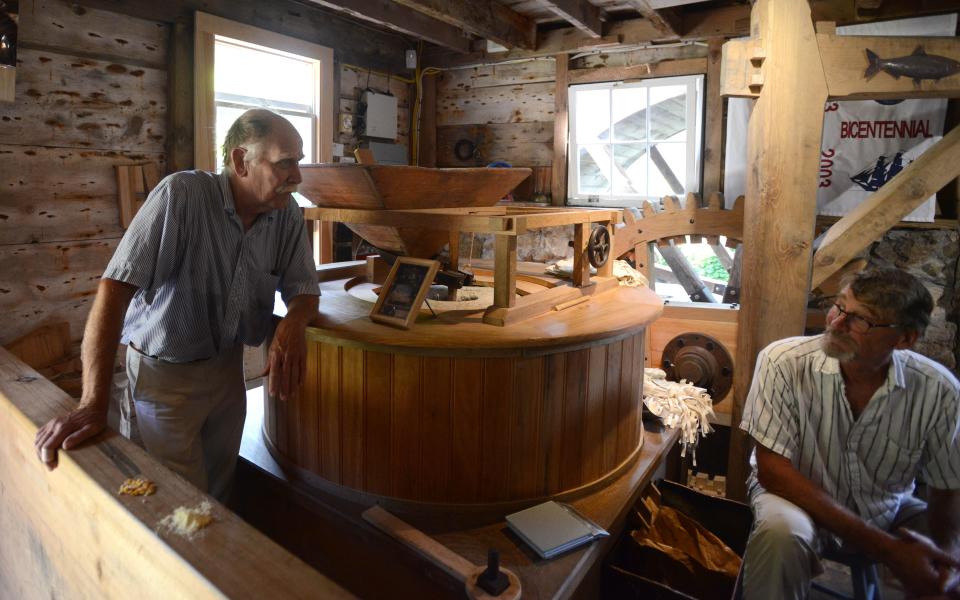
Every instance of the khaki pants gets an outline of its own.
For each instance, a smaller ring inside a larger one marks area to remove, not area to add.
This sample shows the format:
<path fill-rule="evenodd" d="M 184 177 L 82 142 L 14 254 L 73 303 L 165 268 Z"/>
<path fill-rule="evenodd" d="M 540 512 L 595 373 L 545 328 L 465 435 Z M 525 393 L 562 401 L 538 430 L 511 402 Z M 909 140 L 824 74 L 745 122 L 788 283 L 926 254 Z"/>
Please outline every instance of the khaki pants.
<path fill-rule="evenodd" d="M 231 488 L 241 441 L 246 411 L 246 394 L 243 371 L 243 349 L 242 345 L 207 360 L 184 363 L 171 363 L 146 356 L 131 348 L 127 353 L 126 367 L 128 380 L 126 407 L 134 406 L 136 424 L 127 410 L 120 431 L 138 430 L 144 448 L 167 467 L 222 502 L 226 500 Z"/>
<path fill-rule="evenodd" d="M 808 597 L 812 579 L 823 572 L 819 557 L 826 544 L 836 544 L 831 535 L 820 535 L 811 518 L 797 506 L 779 496 L 766 492 L 757 492 L 752 499 L 755 521 L 745 552 L 743 568 L 743 597 L 747 600 L 761 600 L 777 598 L 798 600 Z M 911 496 L 903 501 L 891 528 L 906 527 L 927 536 L 926 503 Z"/>

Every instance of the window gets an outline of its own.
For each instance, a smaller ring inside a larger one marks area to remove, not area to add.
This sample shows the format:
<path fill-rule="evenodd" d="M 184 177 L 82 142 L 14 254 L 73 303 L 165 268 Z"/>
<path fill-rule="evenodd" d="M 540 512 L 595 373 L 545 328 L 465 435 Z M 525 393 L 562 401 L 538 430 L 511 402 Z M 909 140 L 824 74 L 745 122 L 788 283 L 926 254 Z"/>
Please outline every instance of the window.
<path fill-rule="evenodd" d="M 699 194 L 703 75 L 651 79 L 630 83 L 616 82 L 571 86 L 569 90 L 570 136 L 568 190 L 569 204 L 589 206 L 637 206 L 645 200 L 655 201 L 667 195 L 684 196 L 688 191 Z"/>
<path fill-rule="evenodd" d="M 215 116 L 216 148 L 215 155 L 218 161 L 222 155 L 222 144 L 230 125 L 245 111 L 251 108 L 267 108 L 284 116 L 295 126 L 304 142 L 304 163 L 316 163 L 318 116 L 317 112 L 320 68 L 317 61 L 215 35 Z M 254 78 L 249 75 L 251 71 L 259 75 Z"/>
<path fill-rule="evenodd" d="M 196 17 L 195 68 L 196 105 L 195 110 L 195 163 L 197 169 L 218 170 L 222 161 L 222 144 L 229 127 L 238 116 L 248 109 L 257 107 L 266 108 L 283 115 L 296 127 L 304 143 L 304 163 L 330 162 L 332 158 L 333 128 L 333 54 L 331 49 L 297 39 L 198 12 Z"/>

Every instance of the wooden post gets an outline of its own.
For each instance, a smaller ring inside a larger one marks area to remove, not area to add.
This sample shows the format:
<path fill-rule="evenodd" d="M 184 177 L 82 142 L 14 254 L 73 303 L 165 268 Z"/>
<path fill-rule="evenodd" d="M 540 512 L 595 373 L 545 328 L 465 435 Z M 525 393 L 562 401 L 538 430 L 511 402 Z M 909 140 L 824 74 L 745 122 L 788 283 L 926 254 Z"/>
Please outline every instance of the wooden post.
<path fill-rule="evenodd" d="M 567 54 L 556 54 L 555 99 L 554 132 L 551 189 L 552 206 L 566 206 L 567 190 L 567 175 L 568 107 L 568 88 L 569 58 Z"/>
<path fill-rule="evenodd" d="M 706 96 L 705 103 L 705 113 L 703 170 L 702 197 L 707 198 L 713 193 L 721 191 L 723 148 L 724 100 L 720 93 L 720 71 L 723 40 L 715 38 L 708 41 L 707 71 L 705 85 Z"/>
<path fill-rule="evenodd" d="M 167 112 L 166 165 L 168 172 L 175 172 L 194 168 L 194 75 L 193 71 L 194 27 L 192 19 L 180 16 L 174 24 L 168 54 L 168 98 L 169 108 Z"/>
<path fill-rule="evenodd" d="M 425 167 L 436 167 L 437 160 L 436 97 L 436 76 L 423 76 L 421 90 L 422 96 L 420 107 L 420 128 L 417 137 L 419 149 L 416 155 L 418 159 L 417 165 Z"/>
<path fill-rule="evenodd" d="M 449 231 L 449 264 L 448 268 L 453 271 L 457 271 L 459 268 L 460 246 L 460 231 Z M 448 287 L 448 301 L 456 301 L 458 298 L 458 288 L 454 287 Z"/>
<path fill-rule="evenodd" d="M 516 235 L 495 235 L 495 244 L 494 297 L 494 306 L 504 308 L 515 306 L 516 301 L 516 261 L 517 239 Z"/>
<path fill-rule="evenodd" d="M 213 125 L 215 121 L 214 59 L 215 49 L 214 35 L 202 29 L 197 23 L 206 18 L 203 13 L 197 12 L 194 16 L 194 63 L 193 67 L 194 168 L 201 170 L 216 171 L 217 161 L 215 155 L 216 145 Z M 199 29 L 200 33 L 195 32 Z"/>
<path fill-rule="evenodd" d="M 651 243 L 644 243 L 634 246 L 634 252 L 635 268 L 643 273 L 647 279 L 649 289 L 655 290 L 656 279 L 655 266 L 655 256 L 654 245 Z"/>
<path fill-rule="evenodd" d="M 822 123 L 827 88 L 808 0 L 758 0 L 753 7 L 751 20 L 756 50 L 749 64 L 760 67 L 760 92 L 749 121 L 747 163 L 752 166 L 748 173 L 744 220 L 743 283 L 738 335 L 727 494 L 733 498 L 745 499 L 749 443 L 738 427 L 758 352 L 772 341 L 803 332 L 811 270 L 811 251 L 814 233 Z"/>
<path fill-rule="evenodd" d="M 575 287 L 584 287 L 590 284 L 590 265 L 587 256 L 587 249 L 590 232 L 590 223 L 578 223 L 574 225 L 574 241 L 573 252 L 574 250 L 573 263 L 572 280 Z"/>

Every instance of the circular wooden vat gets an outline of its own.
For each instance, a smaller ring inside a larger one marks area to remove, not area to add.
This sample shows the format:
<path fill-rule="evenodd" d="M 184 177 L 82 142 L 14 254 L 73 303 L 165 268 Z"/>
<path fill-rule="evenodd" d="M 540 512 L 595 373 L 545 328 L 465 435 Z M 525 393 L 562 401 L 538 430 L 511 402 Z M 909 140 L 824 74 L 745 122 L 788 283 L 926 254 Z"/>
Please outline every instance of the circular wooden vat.
<path fill-rule="evenodd" d="M 327 316 L 308 329 L 308 370 L 301 393 L 284 403 L 267 397 L 263 432 L 273 453 L 284 464 L 296 467 L 312 481 L 352 498 L 368 495 L 410 503 L 473 505 L 514 504 L 595 487 L 627 467 L 642 446 L 641 408 L 645 325 L 660 314 L 661 304 L 650 290 L 621 288 L 569 309 L 504 328 L 461 317 L 421 318 L 410 331 L 395 330 L 368 321 L 369 307 L 342 292 L 343 285 L 324 284 L 321 309 Z"/>

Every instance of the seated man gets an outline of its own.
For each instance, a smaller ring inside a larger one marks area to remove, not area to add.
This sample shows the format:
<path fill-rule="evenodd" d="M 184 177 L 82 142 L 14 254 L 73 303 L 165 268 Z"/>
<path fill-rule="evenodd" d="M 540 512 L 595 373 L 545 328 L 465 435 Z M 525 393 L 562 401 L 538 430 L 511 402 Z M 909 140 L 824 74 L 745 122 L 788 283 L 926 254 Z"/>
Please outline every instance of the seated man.
<path fill-rule="evenodd" d="M 849 278 L 827 313 L 826 331 L 822 336 L 790 338 L 773 343 L 760 353 L 740 427 L 756 440 L 748 486 L 756 521 L 744 558 L 744 597 L 748 599 L 805 598 L 812 578 L 820 572 L 818 554 L 829 544 L 839 545 L 887 565 L 911 595 L 940 595 L 955 588 L 960 554 L 960 383 L 944 366 L 909 350 L 928 325 L 933 304 L 930 294 L 915 277 L 893 268 L 860 273 Z M 917 475 L 929 485 L 929 505 L 912 496 Z"/>

